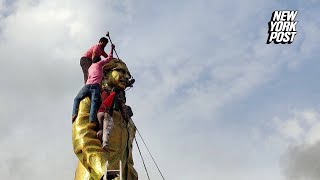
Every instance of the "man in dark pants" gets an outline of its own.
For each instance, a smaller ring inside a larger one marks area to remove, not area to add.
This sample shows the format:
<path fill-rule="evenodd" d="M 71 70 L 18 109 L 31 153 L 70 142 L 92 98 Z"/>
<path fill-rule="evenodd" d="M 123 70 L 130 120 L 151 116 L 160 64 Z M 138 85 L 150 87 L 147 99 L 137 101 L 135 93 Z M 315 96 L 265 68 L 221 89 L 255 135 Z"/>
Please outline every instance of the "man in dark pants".
<path fill-rule="evenodd" d="M 108 44 L 108 40 L 106 37 L 102 37 L 101 39 L 100 37 L 99 43 L 94 45 L 87 50 L 87 51 L 80 60 L 80 65 L 82 68 L 84 76 L 84 81 L 85 85 L 88 78 L 88 70 L 92 63 L 93 56 L 94 57 L 100 57 L 101 55 L 106 58 L 108 57 L 108 56 L 104 50 L 105 46 Z"/>

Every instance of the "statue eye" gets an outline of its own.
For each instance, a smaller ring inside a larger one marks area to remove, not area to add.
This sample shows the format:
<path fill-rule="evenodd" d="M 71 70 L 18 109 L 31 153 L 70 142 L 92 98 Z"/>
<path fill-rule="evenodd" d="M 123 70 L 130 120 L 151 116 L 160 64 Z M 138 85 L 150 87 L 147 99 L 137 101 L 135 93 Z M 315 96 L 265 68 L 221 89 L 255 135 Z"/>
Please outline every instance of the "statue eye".
<path fill-rule="evenodd" d="M 120 68 L 115 68 L 117 69 L 112 69 L 118 72 L 121 72 L 122 74 L 126 74 L 126 71 L 125 70 Z"/>
<path fill-rule="evenodd" d="M 117 71 L 122 73 L 123 74 L 127 73 L 126 72 L 126 71 L 122 69 L 118 69 Z"/>

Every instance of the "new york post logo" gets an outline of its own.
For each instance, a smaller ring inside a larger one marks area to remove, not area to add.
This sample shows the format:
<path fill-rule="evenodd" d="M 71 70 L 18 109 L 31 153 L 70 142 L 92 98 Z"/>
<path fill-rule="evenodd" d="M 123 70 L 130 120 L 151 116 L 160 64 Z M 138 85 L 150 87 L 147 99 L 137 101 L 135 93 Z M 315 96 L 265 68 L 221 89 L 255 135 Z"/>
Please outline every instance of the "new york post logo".
<path fill-rule="evenodd" d="M 269 32 L 268 30 L 269 35 L 267 40 L 267 44 L 270 44 L 272 41 L 276 44 L 282 43 L 283 44 L 291 44 L 294 40 L 295 37 L 297 33 L 296 29 L 297 21 L 295 21 L 298 11 L 295 11 L 283 10 L 281 11 L 274 11 L 272 14 L 270 22 L 268 23 L 269 27 Z"/>

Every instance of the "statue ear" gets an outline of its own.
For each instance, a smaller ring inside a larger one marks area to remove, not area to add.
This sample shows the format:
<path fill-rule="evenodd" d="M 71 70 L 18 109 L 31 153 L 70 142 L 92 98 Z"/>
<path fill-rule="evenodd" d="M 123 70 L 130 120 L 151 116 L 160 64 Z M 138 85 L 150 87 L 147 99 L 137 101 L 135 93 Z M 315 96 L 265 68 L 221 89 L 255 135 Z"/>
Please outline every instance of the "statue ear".
<path fill-rule="evenodd" d="M 127 115 L 127 116 L 131 118 L 133 115 L 133 113 L 131 107 L 127 105 L 125 105 L 125 112 Z"/>
<path fill-rule="evenodd" d="M 110 81 L 111 77 L 111 71 L 110 71 L 104 76 L 104 80 L 103 80 L 108 86 L 112 88 L 111 79 Z"/>

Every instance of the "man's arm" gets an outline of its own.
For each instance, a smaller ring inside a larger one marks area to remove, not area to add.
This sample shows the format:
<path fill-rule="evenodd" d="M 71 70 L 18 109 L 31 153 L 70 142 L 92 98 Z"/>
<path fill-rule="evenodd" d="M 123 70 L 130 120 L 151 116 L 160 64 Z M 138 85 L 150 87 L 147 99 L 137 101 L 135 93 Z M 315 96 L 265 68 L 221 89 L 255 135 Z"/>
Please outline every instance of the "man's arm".
<path fill-rule="evenodd" d="M 103 49 L 102 54 L 102 56 L 106 58 L 108 57 L 108 55 Z"/>
<path fill-rule="evenodd" d="M 109 56 L 105 59 L 100 61 L 100 62 L 102 65 L 103 66 L 110 61 L 113 57 L 113 53 L 115 46 L 114 44 L 111 44 L 111 48 Z"/>

